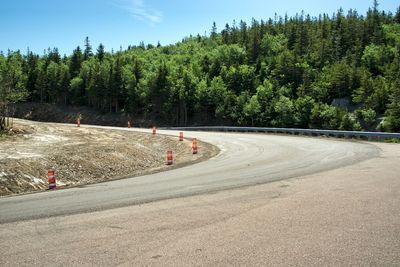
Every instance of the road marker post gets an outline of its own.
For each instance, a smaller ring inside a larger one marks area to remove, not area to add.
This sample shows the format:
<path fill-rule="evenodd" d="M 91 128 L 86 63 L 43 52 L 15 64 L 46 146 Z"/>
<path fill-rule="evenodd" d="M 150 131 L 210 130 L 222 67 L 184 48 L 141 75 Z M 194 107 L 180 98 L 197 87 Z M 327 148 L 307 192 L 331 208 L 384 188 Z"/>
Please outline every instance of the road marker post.
<path fill-rule="evenodd" d="M 183 132 L 180 132 L 179 137 L 179 141 L 183 141 Z"/>
<path fill-rule="evenodd" d="M 49 189 L 55 189 L 56 187 L 56 180 L 55 171 L 52 169 L 48 169 L 48 183 Z"/>
<path fill-rule="evenodd" d="M 192 154 L 197 154 L 198 152 L 197 140 L 198 139 L 194 138 L 192 140 Z"/>
<path fill-rule="evenodd" d="M 169 150 L 167 152 L 167 165 L 172 165 L 173 163 L 173 157 L 172 152 L 173 151 Z"/>

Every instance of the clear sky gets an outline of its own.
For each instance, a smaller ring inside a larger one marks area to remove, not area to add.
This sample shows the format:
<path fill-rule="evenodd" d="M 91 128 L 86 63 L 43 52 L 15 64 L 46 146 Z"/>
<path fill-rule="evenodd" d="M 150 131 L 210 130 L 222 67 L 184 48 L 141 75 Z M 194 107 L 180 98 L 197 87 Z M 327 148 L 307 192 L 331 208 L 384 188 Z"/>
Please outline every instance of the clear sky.
<path fill-rule="evenodd" d="M 159 41 L 163 45 L 174 43 L 182 40 L 185 36 L 209 33 L 214 20 L 219 32 L 228 22 L 231 26 L 233 20 L 250 22 L 252 18 L 259 20 L 273 18 L 275 13 L 283 17 L 287 13 L 290 17 L 302 11 L 313 16 L 323 13 L 332 14 L 341 6 L 345 12 L 351 8 L 364 15 L 372 4 L 373 0 L 338 0 L 334 1 L 312 0 L 288 0 L 284 1 L 274 0 L 0 0 L 0 50 L 5 52 L 9 49 L 27 51 L 28 46 L 33 51 L 40 54 L 49 47 L 57 47 L 61 53 L 69 55 L 76 46 L 83 46 L 85 37 L 88 36 L 94 49 L 102 42 L 108 51 L 112 49 L 117 50 L 122 46 L 124 50 L 129 45 L 137 45 L 140 41 L 155 44 Z M 379 0 L 379 9 L 395 13 L 400 4 L 399 0 Z"/>

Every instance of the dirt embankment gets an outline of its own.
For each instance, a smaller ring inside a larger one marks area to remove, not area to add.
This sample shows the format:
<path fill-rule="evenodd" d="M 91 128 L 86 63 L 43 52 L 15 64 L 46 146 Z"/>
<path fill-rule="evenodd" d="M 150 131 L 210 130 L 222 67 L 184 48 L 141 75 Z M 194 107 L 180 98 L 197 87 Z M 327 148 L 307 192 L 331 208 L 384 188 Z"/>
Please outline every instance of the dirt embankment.
<path fill-rule="evenodd" d="M 206 143 L 199 142 L 199 154 L 192 156 L 190 140 L 179 142 L 177 137 L 158 135 L 147 134 L 130 131 L 122 131 L 66 126 L 55 124 L 17 120 L 15 124 L 21 133 L 10 137 L 0 139 L 0 195 L 5 195 L 44 190 L 47 189 L 47 171 L 50 167 L 56 170 L 57 186 L 72 186 L 100 182 L 125 177 L 138 176 L 204 160 L 218 153 L 218 149 Z M 173 150 L 174 166 L 166 166 L 166 153 L 169 149 Z"/>

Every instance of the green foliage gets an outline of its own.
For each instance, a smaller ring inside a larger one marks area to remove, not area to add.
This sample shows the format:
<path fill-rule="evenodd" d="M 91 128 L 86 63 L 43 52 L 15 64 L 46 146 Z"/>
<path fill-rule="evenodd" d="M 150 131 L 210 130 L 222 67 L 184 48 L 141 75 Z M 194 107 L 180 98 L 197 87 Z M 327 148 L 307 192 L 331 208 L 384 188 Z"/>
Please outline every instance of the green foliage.
<path fill-rule="evenodd" d="M 27 78 L 27 74 L 28 73 L 24 72 L 23 66 L 24 62 L 22 56 L 18 52 L 14 53 L 10 53 L 6 60 L 3 56 L 0 56 L 1 59 L 0 64 L 0 103 L 14 103 L 25 100 L 29 94 L 26 88 Z"/>
<path fill-rule="evenodd" d="M 338 108 L 331 106 L 327 104 L 316 103 L 313 108 L 311 112 L 311 121 L 312 127 L 316 128 L 331 129 L 338 129 L 340 125 L 341 121 L 341 116 L 340 111 Z"/>
<path fill-rule="evenodd" d="M 346 113 L 342 118 L 340 126 L 340 129 L 350 131 L 359 131 L 362 129 L 360 124 L 355 115 L 355 114 L 350 113 Z"/>
<path fill-rule="evenodd" d="M 261 42 L 261 49 L 262 47 L 261 53 L 266 59 L 276 57 L 279 53 L 283 52 L 287 45 L 288 40 L 285 36 L 284 34 L 273 35 L 268 33 L 266 33 L 263 38 Z"/>
<path fill-rule="evenodd" d="M 257 95 L 253 95 L 250 99 L 246 104 L 243 109 L 245 116 L 251 120 L 251 126 L 254 126 L 255 119 L 256 121 L 258 117 L 259 117 L 261 109 L 261 106 L 258 100 Z"/>
<path fill-rule="evenodd" d="M 391 62 L 393 60 L 394 56 L 394 51 L 386 46 L 372 44 L 366 47 L 365 46 L 364 52 L 362 58 L 362 60 L 365 65 L 370 72 L 376 75 L 381 74 L 384 72 L 384 68 L 386 64 Z"/>
<path fill-rule="evenodd" d="M 365 108 L 363 109 L 359 109 L 355 111 L 356 116 L 357 116 L 361 123 L 364 127 L 362 128 L 369 130 L 369 129 L 373 130 L 372 128 L 375 123 L 376 123 L 377 119 L 377 116 L 376 111 L 370 108 Z"/>
<path fill-rule="evenodd" d="M 361 87 L 356 90 L 352 100 L 356 103 L 363 104 L 367 108 L 372 109 L 381 114 L 385 112 L 387 105 L 389 101 L 389 97 L 390 93 L 387 82 L 385 78 L 381 76 L 379 76 L 374 79 L 368 73 L 362 77 L 361 82 Z"/>
<path fill-rule="evenodd" d="M 300 97 L 295 100 L 294 104 L 296 113 L 295 114 L 295 122 L 296 126 L 303 128 L 308 128 L 310 125 L 311 121 L 311 117 L 312 111 L 314 107 L 315 101 L 312 97 L 308 96 L 304 96 L 306 97 Z"/>
<path fill-rule="evenodd" d="M 8 54 L 7 60 L 3 55 L 0 55 L 0 132 L 4 130 L 10 126 L 8 117 L 12 116 L 9 107 L 9 103 L 16 103 L 25 100 L 29 95 L 26 85 L 28 81 L 28 74 L 24 70 L 23 66 L 25 62 L 19 52 L 17 52 Z"/>
<path fill-rule="evenodd" d="M 387 116 L 380 125 L 383 130 L 400 131 L 400 101 L 399 84 L 400 62 L 400 38 L 399 9 L 394 16 L 378 10 L 378 5 L 375 0 L 373 6 L 363 17 L 351 9 L 347 14 L 340 8 L 332 18 L 325 14 L 315 18 L 303 13 L 294 16 L 265 21 L 252 19 L 250 26 L 243 21 L 226 24 L 222 31 L 218 32 L 217 24 L 213 23 L 209 37 L 201 36 L 183 38 L 182 42 L 166 46 L 141 43 L 137 46 L 131 46 L 125 51 L 107 52 L 101 43 L 94 54 L 88 36 L 84 41 L 83 48 L 77 47 L 70 56 L 62 58 L 56 48 L 50 49 L 42 56 L 28 52 L 26 56 L 11 51 L 6 55 L 0 54 L 0 101 L 12 102 L 28 100 L 68 105 L 86 105 L 104 112 L 124 112 L 133 117 L 139 117 L 166 125 L 180 125 L 221 124 L 338 129 L 355 130 L 375 128 L 382 116 Z M 337 99 L 351 100 L 350 104 L 341 108 L 330 105 L 341 102 Z"/>
<path fill-rule="evenodd" d="M 399 132 L 400 130 L 400 78 L 399 78 L 395 80 L 395 81 L 392 85 L 393 92 L 391 96 L 391 100 L 387 110 L 386 112 L 387 116 L 382 127 L 384 130 L 395 131 Z"/>
<path fill-rule="evenodd" d="M 288 97 L 284 96 L 280 96 L 280 97 L 274 106 L 274 111 L 276 115 L 274 120 L 272 121 L 272 125 L 276 127 L 289 127 L 293 125 L 294 119 L 294 107 L 293 103 Z"/>

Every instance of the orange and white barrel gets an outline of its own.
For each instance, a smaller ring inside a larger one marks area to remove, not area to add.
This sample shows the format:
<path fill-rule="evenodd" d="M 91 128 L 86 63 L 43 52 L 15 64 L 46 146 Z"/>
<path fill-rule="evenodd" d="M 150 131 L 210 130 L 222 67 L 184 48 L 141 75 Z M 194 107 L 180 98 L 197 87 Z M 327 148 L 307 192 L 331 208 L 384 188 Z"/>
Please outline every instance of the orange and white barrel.
<path fill-rule="evenodd" d="M 49 169 L 48 172 L 48 183 L 49 189 L 55 189 L 56 187 L 56 182 L 55 171 L 53 169 Z"/>
<path fill-rule="evenodd" d="M 198 152 L 197 140 L 198 139 L 194 138 L 192 140 L 192 154 L 197 154 Z"/>
<path fill-rule="evenodd" d="M 173 163 L 173 158 L 172 151 L 170 150 L 168 151 L 167 152 L 167 165 L 172 165 Z"/>

